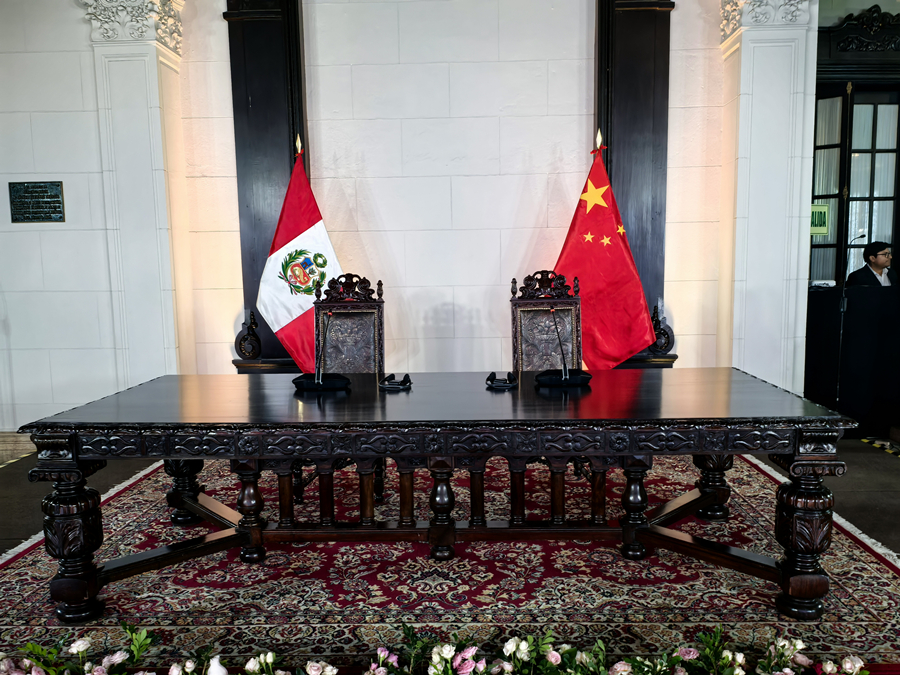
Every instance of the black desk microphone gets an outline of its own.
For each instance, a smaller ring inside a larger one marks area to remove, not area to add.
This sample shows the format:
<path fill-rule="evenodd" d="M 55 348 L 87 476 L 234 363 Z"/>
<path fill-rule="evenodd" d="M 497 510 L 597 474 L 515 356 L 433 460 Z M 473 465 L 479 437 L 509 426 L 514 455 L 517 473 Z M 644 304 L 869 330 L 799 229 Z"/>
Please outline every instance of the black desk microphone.
<path fill-rule="evenodd" d="M 573 369 L 568 368 L 565 351 L 561 339 L 554 307 L 550 307 L 550 312 L 553 319 L 555 330 L 559 345 L 562 364 L 562 369 L 550 369 L 542 371 L 535 376 L 536 385 L 542 387 L 578 387 L 587 386 L 593 375 L 579 368 Z"/>

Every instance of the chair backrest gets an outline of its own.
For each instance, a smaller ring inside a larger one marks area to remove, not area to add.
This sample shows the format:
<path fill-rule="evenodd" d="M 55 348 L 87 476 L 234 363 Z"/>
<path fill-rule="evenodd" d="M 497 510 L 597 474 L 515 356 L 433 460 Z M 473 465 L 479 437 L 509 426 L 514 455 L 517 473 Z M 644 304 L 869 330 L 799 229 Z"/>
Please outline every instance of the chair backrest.
<path fill-rule="evenodd" d="M 380 375 L 384 373 L 384 307 L 382 281 L 377 281 L 377 298 L 368 279 L 354 274 L 345 274 L 328 281 L 323 300 L 321 286 L 316 288 L 314 306 L 316 326 L 315 330 L 316 362 L 321 363 L 323 372 L 342 373 L 373 373 Z"/>
<path fill-rule="evenodd" d="M 581 321 L 581 301 L 577 276 L 573 281 L 573 287 L 567 286 L 565 277 L 547 269 L 526 276 L 521 287 L 517 289 L 516 279 L 512 279 L 511 317 L 512 321 L 513 371 L 536 371 L 561 368 L 563 353 L 570 368 L 580 368 L 582 364 Z"/>

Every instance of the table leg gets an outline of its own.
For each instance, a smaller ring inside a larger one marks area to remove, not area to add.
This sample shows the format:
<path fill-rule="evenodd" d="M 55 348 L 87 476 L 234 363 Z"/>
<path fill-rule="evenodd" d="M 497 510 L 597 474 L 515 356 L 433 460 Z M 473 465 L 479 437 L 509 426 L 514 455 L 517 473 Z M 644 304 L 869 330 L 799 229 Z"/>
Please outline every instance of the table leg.
<path fill-rule="evenodd" d="M 296 526 L 293 510 L 294 500 L 294 488 L 292 471 L 288 470 L 287 472 L 278 473 L 279 495 L 279 520 L 278 527 L 281 529 L 290 529 Z"/>
<path fill-rule="evenodd" d="M 470 525 L 477 527 L 486 527 L 485 502 L 484 486 L 485 484 L 485 470 L 482 466 L 480 469 L 470 469 L 469 473 L 470 481 Z"/>
<path fill-rule="evenodd" d="M 377 459 L 375 460 L 357 460 L 356 465 L 359 478 L 360 502 L 360 527 L 374 527 L 375 523 L 374 515 L 375 489 L 377 465 L 381 460 Z"/>
<path fill-rule="evenodd" d="M 433 457 L 428 459 L 428 466 L 434 482 L 430 498 L 430 505 L 433 516 L 428 534 L 428 540 L 432 547 L 430 555 L 432 559 L 442 561 L 451 559 L 456 555 L 453 546 L 455 542 L 455 522 L 450 518 L 455 504 L 455 497 L 452 490 L 451 481 L 453 467 L 451 458 Z"/>
<path fill-rule="evenodd" d="M 820 556 L 829 546 L 831 541 L 833 496 L 830 490 L 823 485 L 821 476 L 815 472 L 815 467 L 804 467 L 798 475 L 792 470 L 791 482 L 780 485 L 775 493 L 777 502 L 775 524 L 776 538 L 786 552 L 780 561 L 782 577 L 780 584 L 782 592 L 776 599 L 776 605 L 783 614 L 796 619 L 809 620 L 821 617 L 824 611 L 822 600 L 829 590 L 829 578 L 820 563 Z"/>
<path fill-rule="evenodd" d="M 381 458 L 375 463 L 374 476 L 374 499 L 376 503 L 383 503 L 384 499 L 384 485 L 386 469 L 386 459 Z"/>
<path fill-rule="evenodd" d="M 566 518 L 565 513 L 565 478 L 568 462 L 568 458 L 562 459 L 554 458 L 548 460 L 550 465 L 551 473 L 551 479 L 550 483 L 551 493 L 551 516 L 550 520 L 552 525 L 565 525 Z"/>
<path fill-rule="evenodd" d="M 725 472 L 733 468 L 733 455 L 716 454 L 718 455 L 694 455 L 693 463 L 701 472 L 701 477 L 695 484 L 702 494 L 713 493 L 717 496 L 714 504 L 697 510 L 696 515 L 704 520 L 713 521 L 727 520 L 729 513 L 729 508 L 727 504 L 731 493 L 731 489 L 726 480 Z"/>
<path fill-rule="evenodd" d="M 237 510 L 243 515 L 237 526 L 250 532 L 250 542 L 242 547 L 240 554 L 241 560 L 246 563 L 254 563 L 264 561 L 266 553 L 261 543 L 261 530 L 267 522 L 260 515 L 263 509 L 264 500 L 258 486 L 260 474 L 256 460 L 232 460 L 232 468 L 241 480 L 241 489 L 237 502 Z"/>
<path fill-rule="evenodd" d="M 319 487 L 319 496 L 320 526 L 324 528 L 332 528 L 335 524 L 334 478 L 333 460 L 321 462 L 317 462 L 315 469 L 318 475 Z"/>
<path fill-rule="evenodd" d="M 527 459 L 513 458 L 508 458 L 510 477 L 510 526 L 521 526 L 525 524 L 526 520 L 525 493 L 525 476 L 527 468 Z"/>
<path fill-rule="evenodd" d="M 165 459 L 164 464 L 164 469 L 167 475 L 173 478 L 173 488 L 166 495 L 168 504 L 174 508 L 171 517 L 171 522 L 177 526 L 187 526 L 196 524 L 203 521 L 202 517 L 184 508 L 183 501 L 185 497 L 195 500 L 203 490 L 197 480 L 197 474 L 203 469 L 204 461 L 199 459 Z"/>
<path fill-rule="evenodd" d="M 598 470 L 592 467 L 591 476 L 591 522 L 596 525 L 606 525 L 606 505 L 605 494 L 607 470 Z"/>
<path fill-rule="evenodd" d="M 625 558 L 633 560 L 639 560 L 648 557 L 651 553 L 641 542 L 637 540 L 636 533 L 638 529 L 648 527 L 649 523 L 644 513 L 648 504 L 647 494 L 644 486 L 644 478 L 651 466 L 652 456 L 633 456 L 624 459 L 623 467 L 626 480 L 626 485 L 622 498 L 622 506 L 626 513 L 621 522 L 623 542 L 622 553 Z"/>

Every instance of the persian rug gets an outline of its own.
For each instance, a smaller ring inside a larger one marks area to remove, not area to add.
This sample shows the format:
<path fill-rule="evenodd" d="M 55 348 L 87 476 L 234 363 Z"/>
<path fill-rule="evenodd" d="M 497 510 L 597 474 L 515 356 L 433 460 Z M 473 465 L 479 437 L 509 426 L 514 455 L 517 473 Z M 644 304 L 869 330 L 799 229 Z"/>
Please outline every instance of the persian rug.
<path fill-rule="evenodd" d="M 838 524 L 823 562 L 833 581 L 822 620 L 800 623 L 780 616 L 774 606 L 776 585 L 663 550 L 642 562 L 625 561 L 611 542 L 482 542 L 456 545 L 456 558 L 447 562 L 431 561 L 425 543 L 298 543 L 271 547 L 263 564 L 243 564 L 236 549 L 113 583 L 101 591 L 107 607 L 104 616 L 83 628 L 61 625 L 53 616 L 47 586 L 57 567 L 37 540 L 0 564 L 0 652 L 30 640 L 48 644 L 62 637 L 89 636 L 98 648 L 122 646 L 121 621 L 150 629 L 162 638 L 148 662 L 159 663 L 210 644 L 233 665 L 260 649 L 273 650 L 295 666 L 311 655 L 344 665 L 359 664 L 379 646 L 399 643 L 402 622 L 441 640 L 455 634 L 494 644 L 510 635 L 542 634 L 550 628 L 559 640 L 585 647 L 601 637 L 611 654 L 657 654 L 694 641 L 696 634 L 722 624 L 731 643 L 758 655 L 776 632 L 805 641 L 808 655 L 833 658 L 854 652 L 870 663 L 900 663 L 900 572 L 890 551 L 879 552 L 850 526 Z M 107 499 L 103 510 L 105 541 L 96 558 L 99 562 L 199 534 L 207 525 L 179 531 L 171 525 L 164 495 L 170 479 L 157 467 Z M 781 550 L 773 536 L 775 478 L 754 461 L 738 458 L 728 476 L 733 489 L 729 521 L 710 524 L 687 518 L 676 526 L 683 531 L 779 558 Z M 690 489 L 698 475 L 687 456 L 659 459 L 646 484 L 652 507 Z M 507 518 L 509 475 L 502 460 L 492 460 L 486 480 L 488 518 Z M 231 505 L 237 497 L 237 482 L 222 463 L 208 462 L 200 477 L 208 493 Z M 542 519 L 549 513 L 549 472 L 537 466 L 527 474 L 528 515 Z M 339 520 L 358 517 L 357 477 L 351 466 L 335 476 Z M 566 483 L 568 516 L 587 516 L 589 485 L 570 471 Z M 609 472 L 607 491 L 609 518 L 620 517 L 624 477 L 619 469 Z M 389 462 L 385 503 L 377 508 L 379 519 L 399 516 L 396 475 Z M 427 519 L 430 476 L 425 471 L 415 475 L 418 518 Z M 456 518 L 467 517 L 468 485 L 463 473 L 455 478 Z M 269 516 L 277 519 L 276 478 L 269 473 L 261 479 Z M 299 519 L 315 519 L 318 505 L 315 481 L 296 512 Z"/>

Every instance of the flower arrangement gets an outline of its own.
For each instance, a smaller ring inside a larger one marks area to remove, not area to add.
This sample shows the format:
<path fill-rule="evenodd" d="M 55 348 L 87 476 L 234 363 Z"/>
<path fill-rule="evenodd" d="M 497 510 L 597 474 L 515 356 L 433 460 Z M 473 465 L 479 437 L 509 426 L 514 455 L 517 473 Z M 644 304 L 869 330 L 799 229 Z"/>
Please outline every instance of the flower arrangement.
<path fill-rule="evenodd" d="M 752 671 L 745 654 L 730 649 L 720 626 L 712 632 L 698 634 L 698 648 L 684 646 L 656 658 L 628 657 L 608 667 L 605 646 L 599 639 L 586 651 L 569 644 L 556 644 L 550 631 L 541 637 L 510 637 L 493 652 L 452 635 L 452 643 L 430 640 L 403 625 L 404 642 L 393 651 L 385 647 L 378 648 L 366 675 L 748 675 L 869 675 L 860 657 L 849 655 L 836 662 L 827 660 L 817 663 L 801 652 L 806 647 L 801 640 L 774 637 Z M 147 631 L 123 624 L 128 641 L 126 648 L 106 655 L 91 654 L 91 640 L 80 637 L 67 646 L 62 643 L 47 647 L 28 642 L 18 657 L 0 653 L 0 675 L 122 675 L 137 670 L 139 663 L 155 640 Z M 242 667 L 231 667 L 247 675 L 337 675 L 339 669 L 323 661 L 308 660 L 302 670 L 285 667 L 274 652 L 264 651 L 250 658 Z M 167 675 L 228 675 L 229 671 L 210 647 L 188 654 L 186 659 L 170 664 Z M 135 675 L 157 675 L 156 671 L 140 670 Z"/>

